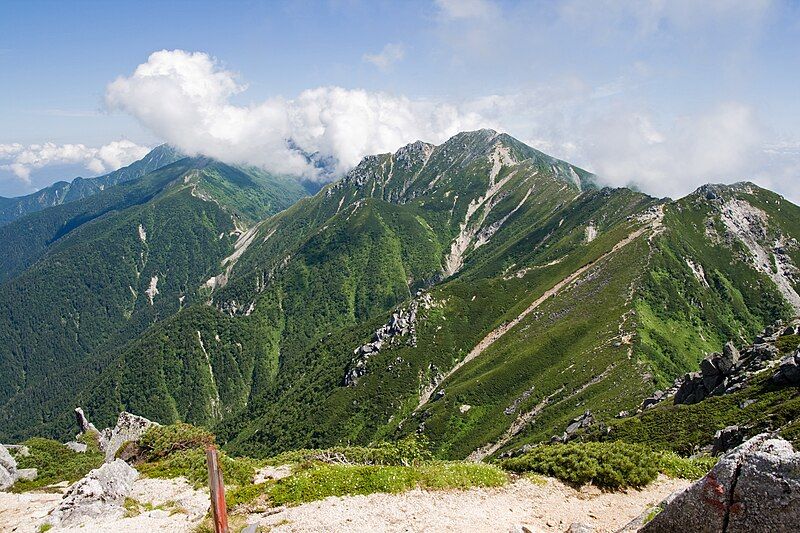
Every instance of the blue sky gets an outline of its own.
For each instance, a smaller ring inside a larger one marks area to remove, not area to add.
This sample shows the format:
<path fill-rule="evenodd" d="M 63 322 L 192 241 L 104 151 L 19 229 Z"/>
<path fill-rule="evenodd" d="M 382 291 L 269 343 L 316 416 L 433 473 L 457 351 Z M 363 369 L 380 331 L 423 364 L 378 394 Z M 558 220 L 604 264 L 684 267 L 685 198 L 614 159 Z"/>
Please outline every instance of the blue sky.
<path fill-rule="evenodd" d="M 59 179 L 100 174 L 141 156 L 149 148 L 166 140 L 188 152 L 261 165 L 273 171 L 302 174 L 311 171 L 284 149 L 287 135 L 307 149 L 335 156 L 342 172 L 367 153 L 392 150 L 417 138 L 439 143 L 460 128 L 495 127 L 547 152 L 597 172 L 611 185 L 635 184 L 651 194 L 681 196 L 703 182 L 751 179 L 800 201 L 800 4 L 776 1 L 623 1 L 495 2 L 488 0 L 386 2 L 349 0 L 310 2 L 23 2 L 4 0 L 0 5 L 0 196 L 22 195 Z"/>

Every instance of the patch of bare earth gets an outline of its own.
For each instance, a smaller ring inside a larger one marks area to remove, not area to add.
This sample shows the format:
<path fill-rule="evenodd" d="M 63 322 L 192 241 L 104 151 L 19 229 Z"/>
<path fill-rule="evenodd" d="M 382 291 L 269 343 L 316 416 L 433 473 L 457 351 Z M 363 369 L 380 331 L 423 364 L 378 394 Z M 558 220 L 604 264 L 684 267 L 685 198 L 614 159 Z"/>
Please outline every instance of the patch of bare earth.
<path fill-rule="evenodd" d="M 364 496 L 335 497 L 281 510 L 272 514 L 250 516 L 248 523 L 258 523 L 274 532 L 309 532 L 313 531 L 342 532 L 428 532 L 457 531 L 503 533 L 523 525 L 532 531 L 565 531 L 572 523 L 579 522 L 593 527 L 597 532 L 616 531 L 638 516 L 648 507 L 657 504 L 673 492 L 686 488 L 691 482 L 661 477 L 643 490 L 629 490 L 625 492 L 604 492 L 588 487 L 578 491 L 556 480 L 543 478 L 539 484 L 523 478 L 501 488 L 434 492 L 415 490 L 399 494 L 375 494 Z"/>

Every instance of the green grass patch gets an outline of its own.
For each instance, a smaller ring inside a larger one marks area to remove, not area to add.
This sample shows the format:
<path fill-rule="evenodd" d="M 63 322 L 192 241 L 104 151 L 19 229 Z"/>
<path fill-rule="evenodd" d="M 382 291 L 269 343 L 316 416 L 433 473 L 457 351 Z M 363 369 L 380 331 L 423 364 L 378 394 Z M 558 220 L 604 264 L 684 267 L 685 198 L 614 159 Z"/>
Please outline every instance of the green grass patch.
<path fill-rule="evenodd" d="M 157 461 L 138 464 L 137 468 L 141 474 L 153 478 L 168 478 L 184 477 L 197 488 L 207 485 L 208 479 L 205 449 L 194 448 L 196 449 L 183 450 L 173 453 L 166 457 Z M 229 485 L 243 485 L 252 483 L 258 461 L 248 458 L 233 458 L 220 451 L 219 456 L 220 465 L 225 483 Z"/>
<path fill-rule="evenodd" d="M 313 461 L 332 463 L 347 463 L 361 465 L 382 465 L 409 466 L 418 465 L 433 458 L 428 448 L 426 439 L 410 436 L 395 442 L 383 442 L 370 447 L 352 446 L 342 446 L 323 449 L 302 449 L 285 452 L 265 460 L 266 464 L 275 466 Z"/>
<path fill-rule="evenodd" d="M 342 496 L 377 493 L 397 493 L 416 488 L 435 490 L 501 486 L 507 482 L 507 475 L 500 469 L 493 465 L 458 462 L 431 462 L 417 466 L 337 465 L 316 462 L 304 464 L 291 476 L 276 481 L 235 489 L 229 493 L 228 503 L 231 507 L 252 502 L 263 496 L 271 505 L 293 505 L 323 499 L 330 496 Z"/>
<path fill-rule="evenodd" d="M 21 443 L 28 447 L 30 454 L 25 457 L 17 455 L 18 469 L 37 468 L 37 478 L 33 480 L 19 480 L 13 485 L 12 492 L 23 492 L 41 488 L 64 481 L 71 483 L 80 479 L 90 471 L 102 465 L 104 457 L 97 447 L 96 442 L 91 439 L 86 439 L 88 450 L 84 453 L 78 453 L 68 448 L 61 443 L 54 440 L 36 437 Z"/>
<path fill-rule="evenodd" d="M 682 457 L 672 452 L 661 452 L 657 454 L 659 463 L 659 471 L 669 477 L 693 480 L 701 478 L 715 465 L 718 460 L 716 457 L 705 456 L 689 458 Z"/>
<path fill-rule="evenodd" d="M 576 443 L 545 445 L 535 447 L 529 452 L 523 455 L 501 461 L 500 465 L 505 469 L 518 473 L 526 473 L 531 472 L 557 478 L 573 486 L 582 486 L 590 482 L 602 488 L 613 489 L 644 486 L 655 480 L 659 472 L 659 463 L 658 456 L 643 446 L 626 444 L 621 442 L 603 443 L 589 442 L 587 443 Z"/>

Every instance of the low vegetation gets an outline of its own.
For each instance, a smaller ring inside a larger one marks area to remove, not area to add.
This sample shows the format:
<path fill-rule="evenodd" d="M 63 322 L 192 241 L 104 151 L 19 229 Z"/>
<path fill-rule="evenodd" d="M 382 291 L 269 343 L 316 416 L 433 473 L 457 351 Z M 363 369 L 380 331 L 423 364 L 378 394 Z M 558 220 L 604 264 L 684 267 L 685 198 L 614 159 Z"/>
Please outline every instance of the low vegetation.
<path fill-rule="evenodd" d="M 501 486 L 507 482 L 507 475 L 499 468 L 493 465 L 456 462 L 429 462 L 413 466 L 355 465 L 328 464 L 317 462 L 311 462 L 299 466 L 291 476 L 279 480 L 243 487 L 229 493 L 228 502 L 231 507 L 251 503 L 262 497 L 269 505 L 291 505 L 323 499 L 330 496 L 347 496 L 380 492 L 396 493 L 416 488 L 435 490 Z"/>
<path fill-rule="evenodd" d="M 689 479 L 696 479 L 703 476 L 716 462 L 715 458 L 686 459 L 672 453 L 656 453 L 644 446 L 618 442 L 594 442 L 541 445 L 520 456 L 500 461 L 500 466 L 515 473 L 533 473 L 557 478 L 573 486 L 581 486 L 588 483 L 607 489 L 615 489 L 631 487 L 642 487 L 655 480 L 659 473 L 674 477 Z"/>
<path fill-rule="evenodd" d="M 214 443 L 215 437 L 206 429 L 183 423 L 172 424 L 172 425 L 151 427 L 142 437 L 138 444 L 139 450 L 137 454 L 139 460 L 136 466 L 143 475 L 155 478 L 169 478 L 184 477 L 196 486 L 204 486 L 208 481 L 206 458 L 206 447 Z M 219 455 L 220 464 L 226 483 L 234 485 L 242 485 L 252 483 L 258 463 L 254 459 L 244 458 L 232 458 L 220 450 Z"/>
<path fill-rule="evenodd" d="M 36 489 L 40 489 L 64 481 L 71 483 L 81 478 L 93 469 L 101 465 L 104 457 L 97 447 L 96 440 L 92 439 L 86 439 L 87 449 L 86 453 L 77 453 L 61 443 L 54 440 L 36 437 L 21 443 L 29 448 L 29 456 L 17 455 L 16 460 L 20 469 L 37 468 L 37 477 L 33 480 L 18 480 L 11 489 L 15 492 L 23 492 Z"/>

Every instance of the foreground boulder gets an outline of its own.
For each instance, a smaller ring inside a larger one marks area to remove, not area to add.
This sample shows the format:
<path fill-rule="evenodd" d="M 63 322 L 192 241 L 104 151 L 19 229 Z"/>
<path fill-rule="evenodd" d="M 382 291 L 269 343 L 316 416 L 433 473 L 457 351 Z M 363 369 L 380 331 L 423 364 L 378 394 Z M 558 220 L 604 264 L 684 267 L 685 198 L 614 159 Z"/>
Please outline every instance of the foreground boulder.
<path fill-rule="evenodd" d="M 122 517 L 125 512 L 123 505 L 126 497 L 130 494 L 134 482 L 138 476 L 138 472 L 124 461 L 117 459 L 92 471 L 76 483 L 72 487 L 65 495 L 58 507 L 52 511 L 45 521 L 53 526 L 64 527 L 81 525 L 101 516 L 105 520 L 111 517 Z"/>
<path fill-rule="evenodd" d="M 7 489 L 13 485 L 17 478 L 17 465 L 16 461 L 6 448 L 0 444 L 0 490 L 4 490 Z"/>
<path fill-rule="evenodd" d="M 678 531 L 709 532 L 765 532 L 796 531 L 800 520 L 800 453 L 795 452 L 789 442 L 766 434 L 761 434 L 747 441 L 724 456 L 706 476 L 675 496 L 662 512 L 640 530 L 646 533 L 664 533 Z"/>

